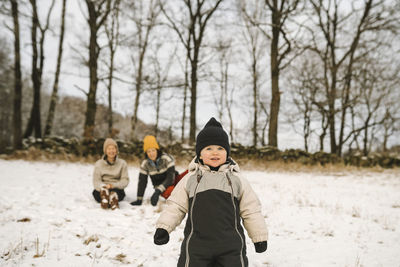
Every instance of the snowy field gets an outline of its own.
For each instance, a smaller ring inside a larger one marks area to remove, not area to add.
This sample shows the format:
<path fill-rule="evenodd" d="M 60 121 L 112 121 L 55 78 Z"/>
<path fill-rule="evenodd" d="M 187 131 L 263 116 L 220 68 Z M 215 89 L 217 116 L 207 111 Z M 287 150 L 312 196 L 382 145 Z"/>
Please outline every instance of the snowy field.
<path fill-rule="evenodd" d="M 93 165 L 63 162 L 54 163 L 0 160 L 0 266 L 161 266 L 165 267 L 176 266 L 183 234 L 184 222 L 171 235 L 170 243 L 161 247 L 153 244 L 154 225 L 164 202 L 153 208 L 148 200 L 152 192 L 149 183 L 145 196 L 146 200 L 143 206 L 133 207 L 128 203 L 136 199 L 138 166 L 130 166 L 129 171 L 131 181 L 127 189 L 127 198 L 120 203 L 120 211 L 102 210 L 91 196 Z M 400 171 L 386 170 L 382 172 L 333 173 L 275 173 L 243 171 L 261 200 L 270 234 L 267 253 L 255 254 L 253 245 L 247 237 L 249 266 L 369 266 L 400 267 Z"/>

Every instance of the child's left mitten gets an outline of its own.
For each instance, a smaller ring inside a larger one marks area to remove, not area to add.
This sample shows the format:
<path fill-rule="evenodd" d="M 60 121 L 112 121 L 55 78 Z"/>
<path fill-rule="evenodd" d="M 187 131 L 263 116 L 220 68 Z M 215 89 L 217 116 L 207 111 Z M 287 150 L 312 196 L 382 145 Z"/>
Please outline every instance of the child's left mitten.
<path fill-rule="evenodd" d="M 267 250 L 267 241 L 261 241 L 263 242 L 258 242 L 254 243 L 255 249 L 257 253 L 261 253 Z"/>
<path fill-rule="evenodd" d="M 161 228 L 157 228 L 155 233 L 154 236 L 154 243 L 157 245 L 163 245 L 167 243 L 168 243 L 169 239 L 169 234 L 165 229 Z"/>

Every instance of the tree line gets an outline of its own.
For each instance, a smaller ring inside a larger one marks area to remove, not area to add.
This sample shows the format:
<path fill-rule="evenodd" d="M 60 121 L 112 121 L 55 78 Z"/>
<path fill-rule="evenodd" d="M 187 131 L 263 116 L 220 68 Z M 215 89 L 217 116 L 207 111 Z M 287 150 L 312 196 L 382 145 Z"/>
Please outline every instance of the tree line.
<path fill-rule="evenodd" d="M 119 89 L 115 82 L 127 85 L 133 93 L 130 121 L 130 139 L 138 139 L 139 111 L 143 104 L 143 95 L 151 92 L 155 112 L 155 135 L 159 130 L 160 121 L 172 115 L 165 115 L 163 102 L 170 98 L 175 98 L 173 120 L 180 125 L 180 141 L 193 144 L 196 136 L 199 98 L 205 94 L 212 102 L 220 120 L 225 121 L 232 141 L 237 139 L 235 114 L 243 112 L 249 121 L 247 132 L 253 146 L 266 145 L 278 147 L 279 128 L 282 123 L 289 123 L 304 140 L 304 149 L 308 152 L 311 143 L 318 143 L 318 150 L 341 156 L 345 150 L 357 149 L 366 154 L 377 148 L 385 150 L 393 137 L 400 133 L 399 88 L 399 39 L 400 5 L 397 1 L 373 0 L 344 1 L 336 0 L 175 0 L 171 1 L 159 0 L 87 0 L 78 2 L 80 12 L 73 13 L 83 17 L 80 27 L 87 32 L 72 45 L 77 64 L 86 68 L 88 85 L 80 89 L 86 96 L 82 134 L 83 138 L 93 138 L 96 134 L 96 117 L 100 87 L 107 92 L 108 113 L 104 118 L 109 136 L 115 131 L 113 106 Z M 3 46 L 0 59 L 5 62 L 13 55 L 13 64 L 2 64 L 1 91 L 8 92 L 6 101 L 13 102 L 12 119 L 12 140 L 14 149 L 21 149 L 22 139 L 33 135 L 37 138 L 53 134 L 58 101 L 60 80 L 66 79 L 63 70 L 65 59 L 65 34 L 78 34 L 68 30 L 68 9 L 74 0 L 50 1 L 35 1 L 10 0 L 2 2 L 0 8 L 4 23 L 13 38 L 12 54 Z M 46 55 L 46 38 L 51 32 L 58 37 L 57 60 L 55 68 L 52 72 L 51 94 L 43 122 L 41 97 L 44 75 L 49 79 L 50 73 L 44 73 L 45 64 L 49 64 Z M 31 66 L 30 71 L 21 66 L 21 28 L 29 26 Z M 23 126 L 21 117 L 22 89 L 25 85 L 32 88 L 32 102 L 29 118 Z M 6 79 L 12 70 L 11 81 Z M 4 117 L 11 112 L 3 110 Z M 54 18 L 55 11 L 60 15 Z M 282 108 L 282 96 L 285 104 Z"/>

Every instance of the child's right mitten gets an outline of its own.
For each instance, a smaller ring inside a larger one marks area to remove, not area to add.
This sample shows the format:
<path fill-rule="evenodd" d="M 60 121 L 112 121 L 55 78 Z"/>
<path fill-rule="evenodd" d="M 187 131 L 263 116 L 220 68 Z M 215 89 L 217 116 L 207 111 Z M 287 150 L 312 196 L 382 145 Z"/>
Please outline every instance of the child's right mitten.
<path fill-rule="evenodd" d="M 261 241 L 263 242 L 258 242 L 254 243 L 255 249 L 257 253 L 261 253 L 267 250 L 267 241 Z"/>
<path fill-rule="evenodd" d="M 154 236 L 154 243 L 157 245 L 163 245 L 167 243 L 168 243 L 169 239 L 169 234 L 165 229 L 161 228 L 157 228 L 155 233 Z"/>

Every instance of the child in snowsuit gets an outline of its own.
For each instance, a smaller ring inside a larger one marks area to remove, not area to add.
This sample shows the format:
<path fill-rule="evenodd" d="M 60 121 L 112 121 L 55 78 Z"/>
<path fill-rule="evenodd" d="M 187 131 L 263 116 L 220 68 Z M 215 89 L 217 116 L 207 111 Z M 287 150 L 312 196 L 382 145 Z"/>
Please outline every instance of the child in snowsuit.
<path fill-rule="evenodd" d="M 118 202 L 122 200 L 125 196 L 124 188 L 126 188 L 129 182 L 129 178 L 127 168 L 127 163 L 122 159 L 117 156 L 118 152 L 118 145 L 113 139 L 107 138 L 103 145 L 103 150 L 104 154 L 102 158 L 98 160 L 95 164 L 93 176 L 93 183 L 94 189 L 92 193 L 96 201 L 100 203 L 102 208 L 105 209 L 109 208 L 114 209 L 119 208 Z"/>
<path fill-rule="evenodd" d="M 268 234 L 266 224 L 261 212 L 261 206 L 260 202 L 247 180 L 241 177 L 239 166 L 229 157 L 230 147 L 227 135 L 219 122 L 212 118 L 198 134 L 196 142 L 196 156 L 189 165 L 189 173 L 178 183 L 168 200 L 168 204 L 160 216 L 156 224 L 157 228 L 154 237 L 154 243 L 158 245 L 166 244 L 169 240 L 169 233 L 174 230 L 188 213 L 180 255 L 177 267 L 199 267 L 208 266 L 243 267 L 248 266 L 245 237 L 241 220 L 255 246 L 256 252 L 260 253 L 266 251 Z"/>
<path fill-rule="evenodd" d="M 151 197 L 151 205 L 156 206 L 160 196 L 168 187 L 172 185 L 175 177 L 175 162 L 173 157 L 168 154 L 161 151 L 155 137 L 150 135 L 144 137 L 143 144 L 143 149 L 145 153 L 145 158 L 141 164 L 140 169 L 137 193 L 137 200 L 131 203 L 131 205 L 141 205 L 147 184 L 149 175 L 155 190 Z"/>

